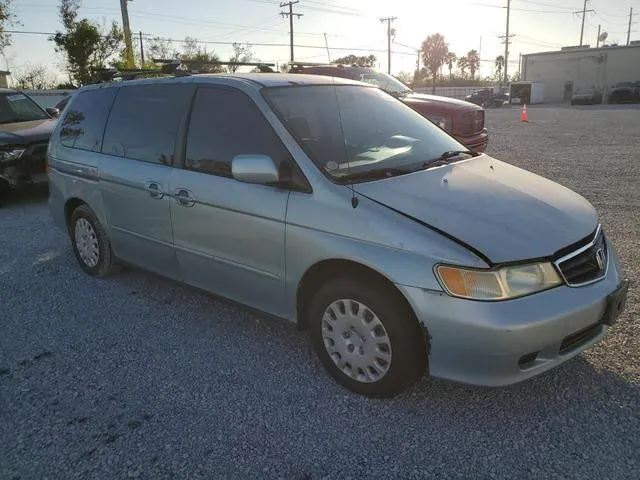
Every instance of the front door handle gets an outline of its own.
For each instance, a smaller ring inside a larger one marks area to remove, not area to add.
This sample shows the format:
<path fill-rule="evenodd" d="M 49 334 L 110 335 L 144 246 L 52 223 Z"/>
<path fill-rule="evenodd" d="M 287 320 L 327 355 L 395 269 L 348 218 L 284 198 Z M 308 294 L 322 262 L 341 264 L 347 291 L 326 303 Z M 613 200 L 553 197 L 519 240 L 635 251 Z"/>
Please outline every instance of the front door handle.
<path fill-rule="evenodd" d="M 161 186 L 156 182 L 150 181 L 152 182 L 148 182 L 145 186 L 145 190 L 149 193 L 152 198 L 156 199 L 160 199 L 164 197 L 164 193 L 162 190 Z"/>
<path fill-rule="evenodd" d="M 186 207 L 192 207 L 195 203 L 195 199 L 190 191 L 184 188 L 180 188 L 175 191 L 174 196 L 177 201 L 179 205 Z"/>

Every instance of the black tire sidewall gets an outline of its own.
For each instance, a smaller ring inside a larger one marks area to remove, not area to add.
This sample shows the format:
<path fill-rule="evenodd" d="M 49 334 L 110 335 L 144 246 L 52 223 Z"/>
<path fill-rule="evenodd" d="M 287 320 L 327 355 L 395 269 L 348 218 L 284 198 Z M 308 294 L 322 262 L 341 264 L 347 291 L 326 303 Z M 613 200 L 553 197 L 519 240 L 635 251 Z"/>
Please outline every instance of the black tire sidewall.
<path fill-rule="evenodd" d="M 372 397 L 382 398 L 395 396 L 408 387 L 424 374 L 427 364 L 423 332 L 414 317 L 398 299 L 396 295 L 383 290 L 380 286 L 370 286 L 362 282 L 349 279 L 335 279 L 327 282 L 320 288 L 313 300 L 309 312 L 309 327 L 312 344 L 323 366 L 339 384 L 356 393 Z M 387 332 L 391 344 L 392 358 L 389 370 L 381 380 L 371 383 L 358 382 L 344 374 L 335 364 L 329 355 L 325 347 L 322 334 L 322 318 L 327 307 L 340 298 L 347 298 L 361 302 L 377 315 Z"/>
<path fill-rule="evenodd" d="M 79 264 L 84 271 L 92 276 L 103 276 L 107 274 L 111 267 L 111 248 L 105 232 L 97 218 L 93 212 L 85 204 L 75 209 L 71 216 L 69 224 L 69 233 L 74 253 Z M 80 255 L 76 244 L 75 235 L 75 228 L 77 221 L 82 218 L 89 222 L 95 233 L 98 242 L 99 252 L 98 262 L 93 268 L 85 264 Z"/>

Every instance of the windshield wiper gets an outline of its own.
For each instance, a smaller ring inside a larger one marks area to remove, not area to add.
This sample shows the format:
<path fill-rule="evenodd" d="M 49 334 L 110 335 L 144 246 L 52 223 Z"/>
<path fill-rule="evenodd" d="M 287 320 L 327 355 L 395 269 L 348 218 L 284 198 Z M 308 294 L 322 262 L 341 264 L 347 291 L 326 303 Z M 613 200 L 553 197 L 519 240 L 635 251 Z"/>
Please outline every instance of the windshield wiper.
<path fill-rule="evenodd" d="M 339 177 L 341 181 L 350 180 L 358 180 L 371 179 L 388 178 L 413 172 L 415 170 L 404 168 L 397 168 L 391 167 L 389 168 L 381 168 L 364 171 L 360 172 L 356 172 Z"/>
<path fill-rule="evenodd" d="M 478 156 L 479 154 L 470 150 L 455 150 L 453 151 L 445 151 L 440 157 L 427 161 L 423 163 L 423 167 L 432 167 L 444 165 L 448 163 L 450 159 L 457 157 L 461 155 L 470 155 L 474 157 Z"/>

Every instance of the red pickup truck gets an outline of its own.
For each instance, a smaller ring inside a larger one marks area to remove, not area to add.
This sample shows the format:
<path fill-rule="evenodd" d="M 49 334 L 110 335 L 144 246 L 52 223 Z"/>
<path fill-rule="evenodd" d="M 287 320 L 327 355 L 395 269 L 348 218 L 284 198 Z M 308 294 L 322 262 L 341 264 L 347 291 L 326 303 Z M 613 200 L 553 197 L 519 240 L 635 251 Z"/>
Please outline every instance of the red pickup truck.
<path fill-rule="evenodd" d="M 485 112 L 483 108 L 469 102 L 446 97 L 416 93 L 395 78 L 385 73 L 369 67 L 294 63 L 289 65 L 289 73 L 301 73 L 339 77 L 371 83 L 397 97 L 406 104 L 442 128 L 470 149 L 479 152 L 485 152 L 488 142 L 488 133 L 485 127 Z"/>

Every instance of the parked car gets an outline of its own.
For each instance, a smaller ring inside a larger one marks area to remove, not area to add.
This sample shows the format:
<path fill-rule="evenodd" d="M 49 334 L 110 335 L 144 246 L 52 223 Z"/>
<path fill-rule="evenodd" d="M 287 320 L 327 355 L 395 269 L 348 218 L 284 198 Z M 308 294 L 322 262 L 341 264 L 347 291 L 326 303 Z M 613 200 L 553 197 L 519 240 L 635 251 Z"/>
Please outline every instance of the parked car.
<path fill-rule="evenodd" d="M 485 89 L 480 89 L 465 97 L 465 101 L 478 105 L 484 108 L 495 107 L 501 107 L 508 99 L 508 95 L 504 94 L 496 94 L 490 87 Z"/>
<path fill-rule="evenodd" d="M 518 382 L 553 368 L 602 339 L 624 306 L 627 288 L 616 252 L 590 202 L 567 188 L 509 164 L 472 151 L 399 100 L 370 85 L 344 79 L 295 74 L 242 74 L 234 75 L 198 75 L 87 86 L 73 96 L 51 138 L 49 149 L 50 209 L 56 224 L 69 235 L 78 264 L 88 275 L 105 276 L 121 265 L 135 265 L 295 323 L 307 331 L 323 366 L 341 385 L 366 396 L 389 396 L 399 393 L 427 371 L 430 375 L 473 384 L 496 386 Z"/>
<path fill-rule="evenodd" d="M 630 103 L 640 103 L 640 82 L 623 82 L 616 85 L 614 89 L 610 92 L 609 99 L 609 103 L 615 104 Z"/>
<path fill-rule="evenodd" d="M 571 97 L 570 104 L 573 105 L 587 105 L 602 104 L 602 93 L 598 91 L 591 91 L 589 92 L 576 93 Z"/>
<path fill-rule="evenodd" d="M 289 68 L 289 73 L 321 75 L 344 78 L 371 83 L 395 96 L 430 120 L 472 150 L 482 152 L 486 150 L 489 136 L 485 124 L 485 113 L 483 108 L 468 102 L 447 97 L 417 93 L 392 76 L 372 68 L 355 66 L 306 64 L 302 63 L 295 63 Z"/>
<path fill-rule="evenodd" d="M 18 90 L 8 89 L 0 89 L 0 196 L 8 189 L 18 189 L 28 185 L 35 185 L 47 182 L 46 169 L 46 151 L 49 137 L 55 125 L 59 111 L 54 108 L 44 109 L 28 96 Z"/>

